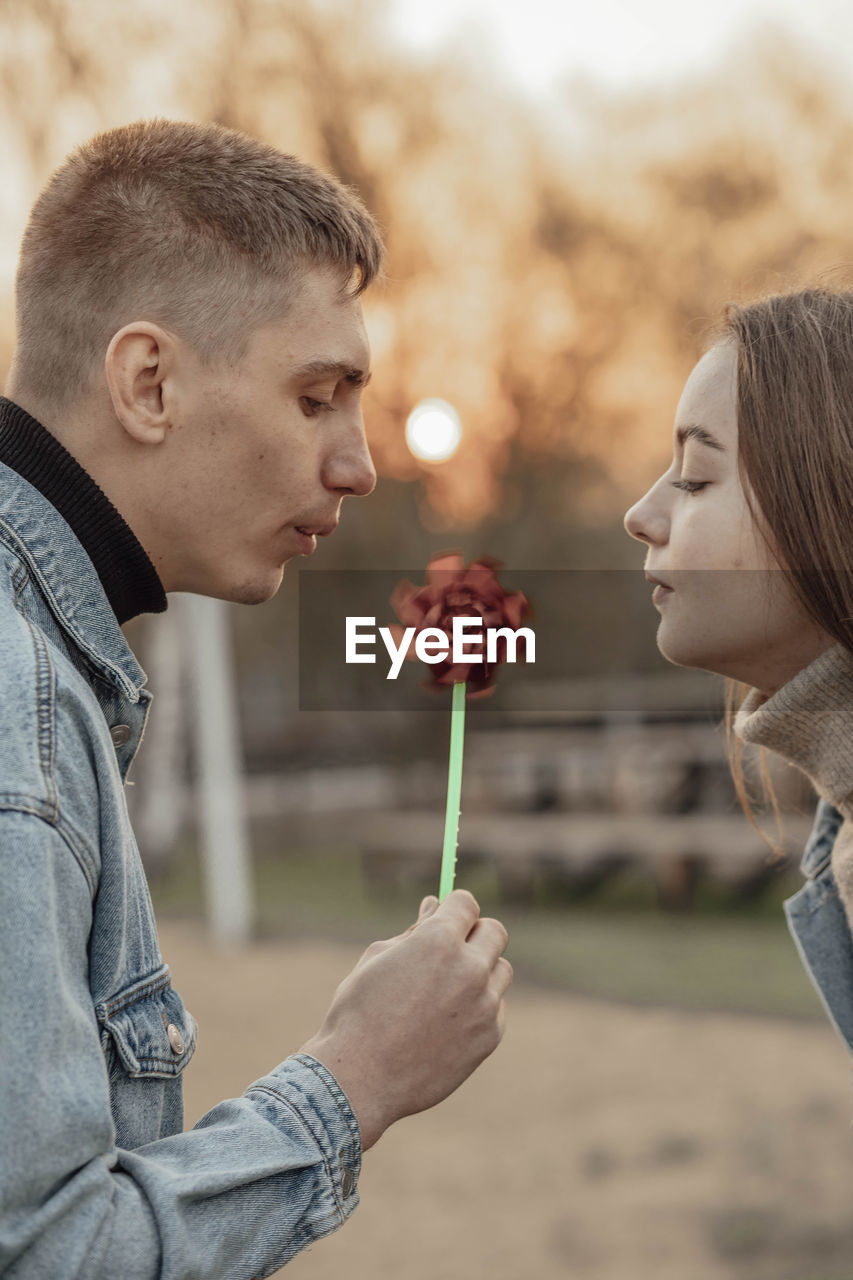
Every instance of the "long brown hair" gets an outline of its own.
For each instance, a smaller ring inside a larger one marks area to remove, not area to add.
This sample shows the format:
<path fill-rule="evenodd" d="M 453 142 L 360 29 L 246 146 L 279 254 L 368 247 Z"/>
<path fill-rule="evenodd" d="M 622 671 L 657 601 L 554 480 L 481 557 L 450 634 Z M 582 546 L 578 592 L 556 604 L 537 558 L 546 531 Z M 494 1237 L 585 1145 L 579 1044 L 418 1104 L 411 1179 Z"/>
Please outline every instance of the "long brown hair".
<path fill-rule="evenodd" d="M 803 608 L 820 627 L 853 653 L 853 290 L 836 291 L 816 287 L 762 297 L 745 305 L 729 304 L 712 340 L 735 342 L 737 353 L 738 466 L 744 491 L 757 528 L 780 565 Z M 729 761 L 736 792 L 748 819 L 756 826 L 743 771 L 742 744 L 733 731 L 733 720 L 748 687 L 727 679 L 725 725 Z M 761 776 L 781 831 L 779 810 L 763 752 Z M 778 855 L 781 849 L 762 832 Z"/>

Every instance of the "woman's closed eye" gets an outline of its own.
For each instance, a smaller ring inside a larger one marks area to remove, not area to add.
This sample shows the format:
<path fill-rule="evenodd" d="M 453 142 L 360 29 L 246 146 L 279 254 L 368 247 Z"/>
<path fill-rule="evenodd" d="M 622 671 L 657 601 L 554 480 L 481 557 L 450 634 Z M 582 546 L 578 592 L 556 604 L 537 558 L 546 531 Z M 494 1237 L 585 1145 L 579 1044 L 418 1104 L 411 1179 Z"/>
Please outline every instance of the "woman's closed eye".
<path fill-rule="evenodd" d="M 709 482 L 696 482 L 684 479 L 681 479 L 671 482 L 672 486 L 691 494 L 697 493 L 704 489 Z"/>

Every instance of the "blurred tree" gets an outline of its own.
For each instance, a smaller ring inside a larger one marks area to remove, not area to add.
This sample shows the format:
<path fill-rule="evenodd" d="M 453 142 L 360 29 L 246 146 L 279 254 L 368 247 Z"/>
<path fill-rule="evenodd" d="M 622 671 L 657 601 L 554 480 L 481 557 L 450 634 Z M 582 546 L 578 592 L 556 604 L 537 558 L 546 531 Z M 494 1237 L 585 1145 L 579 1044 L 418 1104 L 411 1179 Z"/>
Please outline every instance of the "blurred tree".
<path fill-rule="evenodd" d="M 543 108 L 510 92 L 472 47 L 419 56 L 391 45 L 386 0 L 189 0 L 182 6 L 151 0 L 143 29 L 133 11 L 101 0 L 0 0 L 0 126 L 13 152 L 26 156 L 20 199 L 25 204 L 63 151 L 93 129 L 156 110 L 214 120 L 252 132 L 333 171 L 359 190 L 386 230 L 389 248 L 387 283 L 364 301 L 377 373 L 364 405 L 381 481 L 369 503 L 345 507 L 343 535 L 323 546 L 311 567 L 415 567 L 441 546 L 459 545 L 469 554 L 492 550 L 517 567 L 638 563 L 638 553 L 618 527 L 621 514 L 667 461 L 674 405 L 707 325 L 726 299 L 830 270 L 853 255 L 847 212 L 853 192 L 849 155 L 853 122 L 849 92 L 804 50 L 773 30 L 762 31 L 706 76 L 625 95 L 574 82 L 560 100 Z M 463 416 L 464 437 L 457 455 L 443 464 L 418 463 L 402 437 L 405 418 L 418 399 L 434 394 L 452 401 Z M 269 631 L 264 643 L 279 653 L 284 616 L 274 607 L 251 615 L 251 627 Z"/>
<path fill-rule="evenodd" d="M 727 296 L 781 283 L 850 258 L 851 238 L 845 216 L 852 180 L 847 159 L 853 118 L 842 88 L 785 37 L 767 29 L 703 79 L 624 96 L 575 83 L 566 88 L 564 118 L 513 95 L 467 48 L 418 58 L 389 44 L 386 0 L 222 0 L 211 6 L 192 0 L 178 11 L 157 0 L 143 32 L 129 11 L 100 0 L 0 0 L 0 108 L 37 184 L 74 136 L 136 114 L 156 62 L 163 98 L 178 101 L 190 115 L 245 129 L 327 167 L 358 189 L 386 229 L 390 251 L 387 286 L 365 302 L 378 373 L 367 402 L 370 431 L 381 473 L 419 484 L 421 526 L 449 534 L 516 506 L 525 471 L 540 477 L 544 458 L 552 481 L 541 489 L 537 525 L 571 537 L 574 526 L 607 522 L 665 454 L 673 407 L 705 324 Z M 440 394 L 458 406 L 466 433 L 453 460 L 440 465 L 418 464 L 407 452 L 401 427 L 415 401 Z M 537 550 L 561 561 L 560 540 L 549 533 Z"/>

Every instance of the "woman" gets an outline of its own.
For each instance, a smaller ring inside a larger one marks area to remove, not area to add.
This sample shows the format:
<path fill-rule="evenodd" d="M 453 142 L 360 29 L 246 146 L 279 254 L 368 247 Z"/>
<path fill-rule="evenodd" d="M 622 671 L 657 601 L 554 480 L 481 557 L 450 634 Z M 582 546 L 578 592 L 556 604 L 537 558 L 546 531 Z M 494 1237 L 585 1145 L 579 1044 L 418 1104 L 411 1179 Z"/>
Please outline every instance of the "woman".
<path fill-rule="evenodd" d="M 647 544 L 646 572 L 660 616 L 657 644 L 664 657 L 677 665 L 703 667 L 749 687 L 733 721 L 738 739 L 773 750 L 808 774 L 821 798 L 801 866 L 808 883 L 784 907 L 800 953 L 834 1025 L 853 1053 L 853 551 L 853 293 L 809 289 L 730 307 L 710 346 L 687 380 L 676 414 L 673 464 L 624 518 L 629 535 Z M 750 813 L 737 759 L 732 766 L 739 795 Z M 729 724 L 736 685 L 730 683 Z"/>

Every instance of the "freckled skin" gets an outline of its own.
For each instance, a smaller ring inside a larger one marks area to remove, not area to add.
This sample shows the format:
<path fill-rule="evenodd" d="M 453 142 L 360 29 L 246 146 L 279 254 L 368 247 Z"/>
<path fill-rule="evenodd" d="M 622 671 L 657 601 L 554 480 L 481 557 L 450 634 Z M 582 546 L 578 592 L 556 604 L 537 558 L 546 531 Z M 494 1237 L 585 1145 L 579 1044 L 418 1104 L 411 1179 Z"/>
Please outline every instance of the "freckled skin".
<path fill-rule="evenodd" d="M 681 448 L 673 437 L 674 463 L 624 516 L 627 533 L 648 546 L 646 569 L 675 587 L 659 604 L 661 618 L 656 641 L 663 656 L 676 665 L 704 668 L 749 684 L 769 695 L 836 641 L 808 618 L 754 524 L 737 470 L 736 355 L 734 345 L 722 342 L 705 354 L 689 376 L 676 412 L 675 426 L 701 424 L 726 447 L 723 454 L 691 438 Z M 679 479 L 706 483 L 701 491 L 690 494 L 672 486 Z"/>

